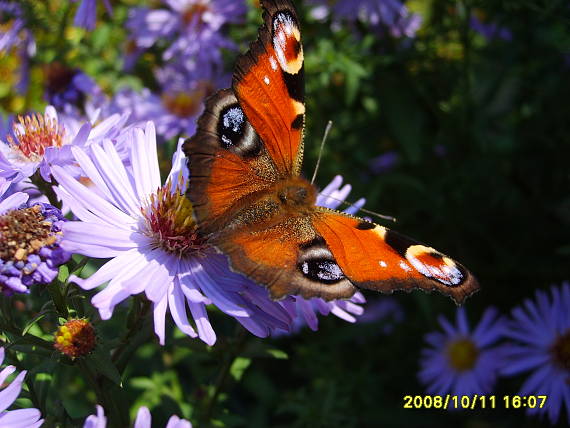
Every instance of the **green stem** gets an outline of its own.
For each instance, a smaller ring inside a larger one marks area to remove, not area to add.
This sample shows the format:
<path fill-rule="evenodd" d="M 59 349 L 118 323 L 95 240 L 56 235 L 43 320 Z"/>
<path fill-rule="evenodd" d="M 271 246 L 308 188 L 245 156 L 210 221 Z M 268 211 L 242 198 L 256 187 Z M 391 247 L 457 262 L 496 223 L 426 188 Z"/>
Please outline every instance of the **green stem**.
<path fill-rule="evenodd" d="M 237 337 L 234 346 L 231 347 L 221 367 L 215 382 L 212 396 L 205 406 L 204 416 L 203 416 L 202 420 L 205 426 L 207 426 L 212 418 L 218 399 L 225 386 L 232 365 L 242 349 L 247 337 L 246 331 L 240 326 L 238 326 Z"/>
<path fill-rule="evenodd" d="M 142 301 L 135 297 L 132 304 L 131 310 L 128 316 L 132 321 L 129 329 L 121 340 L 120 344 L 116 349 L 112 357 L 112 361 L 116 366 L 120 374 L 122 374 L 128 363 L 131 357 L 139 346 L 143 343 L 147 341 L 149 334 L 149 324 L 147 321 L 147 316 L 150 311 L 151 303 L 147 300 Z"/>

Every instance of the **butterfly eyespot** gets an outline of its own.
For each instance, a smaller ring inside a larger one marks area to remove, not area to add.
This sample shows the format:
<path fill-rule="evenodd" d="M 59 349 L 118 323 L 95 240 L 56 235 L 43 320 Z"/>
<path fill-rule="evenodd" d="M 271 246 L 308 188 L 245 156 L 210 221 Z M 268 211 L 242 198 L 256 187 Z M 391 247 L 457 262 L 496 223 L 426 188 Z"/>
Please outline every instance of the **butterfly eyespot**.
<path fill-rule="evenodd" d="M 220 143 L 224 149 L 233 151 L 243 156 L 254 156 L 258 154 L 261 148 L 261 144 L 259 138 L 249 123 L 242 109 L 237 102 L 223 108 L 220 113 L 217 127 L 217 131 L 220 137 Z"/>
<path fill-rule="evenodd" d="M 315 281 L 327 284 L 331 284 L 340 281 L 345 278 L 344 274 L 338 265 L 334 261 L 323 259 L 322 260 L 316 259 L 305 261 L 300 265 L 301 272 L 308 278 Z"/>

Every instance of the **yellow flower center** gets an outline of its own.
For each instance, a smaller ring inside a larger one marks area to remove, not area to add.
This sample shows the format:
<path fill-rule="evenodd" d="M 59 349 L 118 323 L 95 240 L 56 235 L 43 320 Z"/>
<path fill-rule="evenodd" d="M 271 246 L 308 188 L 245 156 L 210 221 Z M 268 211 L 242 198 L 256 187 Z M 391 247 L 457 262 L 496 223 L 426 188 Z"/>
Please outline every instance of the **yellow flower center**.
<path fill-rule="evenodd" d="M 452 342 L 447 346 L 446 352 L 451 366 L 456 370 L 460 372 L 470 370 L 475 366 L 479 353 L 478 349 L 471 339 L 464 338 L 463 339 L 459 339 Z"/>
<path fill-rule="evenodd" d="M 15 140 L 10 136 L 6 137 L 13 151 L 21 155 L 22 159 L 32 162 L 36 162 L 42 159 L 48 147 L 62 147 L 64 144 L 64 137 L 65 133 L 64 128 L 59 126 L 57 120 L 49 118 L 40 114 L 31 114 L 23 117 L 18 115 L 18 123 L 14 123 L 13 130 Z"/>
<path fill-rule="evenodd" d="M 181 190 L 182 186 L 182 178 L 181 178 L 175 192 L 171 192 L 171 184 L 168 183 L 151 196 L 148 205 L 142 208 L 142 213 L 146 221 L 147 235 L 153 238 L 154 248 L 160 248 L 181 257 L 189 255 L 200 255 L 206 246 L 205 241 L 197 234 L 197 226 L 193 217 L 193 208 L 190 201 Z"/>

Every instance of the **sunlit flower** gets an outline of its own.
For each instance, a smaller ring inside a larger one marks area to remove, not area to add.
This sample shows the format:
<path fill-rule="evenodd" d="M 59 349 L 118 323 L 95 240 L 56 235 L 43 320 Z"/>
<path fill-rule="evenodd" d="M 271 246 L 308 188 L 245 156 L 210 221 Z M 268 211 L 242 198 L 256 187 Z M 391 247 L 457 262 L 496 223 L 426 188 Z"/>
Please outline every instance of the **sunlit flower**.
<path fill-rule="evenodd" d="M 6 382 L 7 378 L 16 371 L 15 366 L 7 366 L 0 371 L 0 389 L 0 406 L 0 427 L 21 428 L 36 428 L 41 426 L 44 422 L 38 409 L 32 408 L 12 410 L 8 411 L 7 408 L 11 406 L 18 397 L 21 391 L 23 382 L 27 372 L 23 371 L 16 376 L 8 385 Z M 3 363 L 5 355 L 4 347 L 0 347 L 0 366 Z"/>
<path fill-rule="evenodd" d="M 133 169 L 127 169 L 120 160 L 113 145 L 106 139 L 101 146 L 92 144 L 86 151 L 73 147 L 73 152 L 78 163 L 99 192 L 89 190 L 60 167 L 53 167 L 53 173 L 60 184 L 62 198 L 81 221 L 66 223 L 64 249 L 93 257 L 114 257 L 88 279 L 74 278 L 80 286 L 89 290 L 109 281 L 105 289 L 94 296 L 92 302 L 104 319 L 110 318 L 115 306 L 129 296 L 144 292 L 153 305 L 154 329 L 162 345 L 165 340 L 165 316 L 168 309 L 178 327 L 187 335 L 200 338 L 210 346 L 216 341 L 216 335 L 208 319 L 206 305 L 212 303 L 225 313 L 235 318 L 254 334 L 265 338 L 273 328 L 286 329 L 291 320 L 280 304 L 269 299 L 265 290 L 228 269 L 227 257 L 217 253 L 197 235 L 190 202 L 184 195 L 187 184 L 187 173 L 182 173 L 186 162 L 181 150 L 182 139 L 174 157 L 172 170 L 165 184 L 161 185 L 157 156 L 154 126 L 149 121 L 144 132 L 139 129 L 133 130 L 129 162 Z M 188 321 L 187 308 L 191 313 L 195 327 Z"/>
<path fill-rule="evenodd" d="M 220 31 L 222 26 L 227 23 L 241 21 L 247 8 L 242 0 L 162 0 L 167 8 L 163 9 L 133 8 L 127 25 L 137 46 L 145 49 L 151 47 L 160 39 L 166 41 L 168 47 L 162 56 L 167 61 L 177 57 L 183 59 L 190 70 L 213 63 L 220 64 L 222 59 L 220 49 L 233 47 L 232 43 L 222 35 Z"/>
<path fill-rule="evenodd" d="M 100 405 L 96 405 L 97 413 L 94 415 L 90 415 L 85 421 L 83 428 L 107 428 L 107 418 L 105 417 L 104 410 Z M 138 411 L 133 428 L 151 428 L 152 424 L 152 418 L 149 410 L 146 406 L 141 406 Z M 169 419 L 165 428 L 192 428 L 192 424 L 190 422 L 175 415 L 172 415 Z"/>
<path fill-rule="evenodd" d="M 99 141 L 103 138 L 112 138 L 120 133 L 127 117 L 117 114 L 111 116 L 93 128 L 90 123 L 83 123 L 77 131 L 71 133 L 59 119 L 55 107 L 47 106 L 44 114 L 32 114 L 21 117 L 13 124 L 12 134 L 7 136 L 7 142 L 0 142 L 0 175 L 16 182 L 30 177 L 39 169 L 43 179 L 50 182 L 50 167 L 56 165 L 65 166 L 71 169 L 75 168 L 70 149 L 72 145 L 82 147 Z"/>
<path fill-rule="evenodd" d="M 73 359 L 87 355 L 96 347 L 96 334 L 93 325 L 85 319 L 71 319 L 59 327 L 54 339 L 54 347 L 62 353 Z"/>
<path fill-rule="evenodd" d="M 88 30 L 94 30 L 96 23 L 96 14 L 97 0 L 81 0 L 81 3 L 78 8 L 75 15 L 74 20 L 74 24 L 75 26 L 84 28 Z M 103 0 L 103 3 L 109 15 L 112 16 L 113 12 L 111 4 L 109 0 Z"/>
<path fill-rule="evenodd" d="M 504 366 L 504 346 L 497 344 L 505 330 L 506 320 L 499 316 L 497 310 L 493 308 L 489 308 L 485 311 L 479 324 L 471 331 L 464 309 L 459 307 L 456 316 L 456 327 L 449 323 L 445 317 L 439 316 L 439 322 L 445 332 L 431 332 L 424 337 L 430 347 L 422 349 L 420 364 L 419 380 L 426 386 L 427 393 L 442 395 L 449 393 L 457 396 L 478 394 L 489 394 L 493 389 L 499 370 Z"/>
<path fill-rule="evenodd" d="M 547 396 L 546 406 L 526 409 L 529 414 L 540 414 L 547 415 L 553 425 L 563 417 L 563 407 L 566 407 L 566 417 L 569 424 L 570 422 L 570 283 L 566 282 L 559 287 L 553 286 L 550 290 L 550 295 L 544 291 L 537 291 L 535 301 L 528 299 L 523 304 L 513 309 L 512 314 L 512 320 L 509 324 L 506 336 L 514 342 L 508 349 L 508 360 L 502 372 L 507 375 L 514 375 L 525 372 L 531 372 L 518 393 L 522 396 L 535 395 L 543 395 Z"/>

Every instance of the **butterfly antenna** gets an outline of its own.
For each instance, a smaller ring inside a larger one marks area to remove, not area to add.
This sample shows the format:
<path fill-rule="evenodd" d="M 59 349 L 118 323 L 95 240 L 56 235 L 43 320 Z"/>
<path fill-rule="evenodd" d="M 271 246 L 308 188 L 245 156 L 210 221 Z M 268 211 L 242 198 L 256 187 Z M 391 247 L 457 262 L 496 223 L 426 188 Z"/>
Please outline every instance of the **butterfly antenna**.
<path fill-rule="evenodd" d="M 368 210 L 364 208 L 360 207 L 358 210 L 364 213 L 369 214 L 382 219 L 393 222 L 397 222 L 397 219 L 395 217 L 381 214 L 374 211 Z M 334 200 L 339 202 L 344 205 L 353 206 L 358 204 L 354 203 L 340 199 L 330 195 L 323 194 L 321 193 L 320 195 Z"/>
<path fill-rule="evenodd" d="M 329 120 L 326 126 L 324 134 L 321 143 L 320 147 L 317 161 L 313 175 L 311 180 L 311 184 L 314 184 L 319 167 L 322 156 L 323 148 L 333 123 Z"/>

